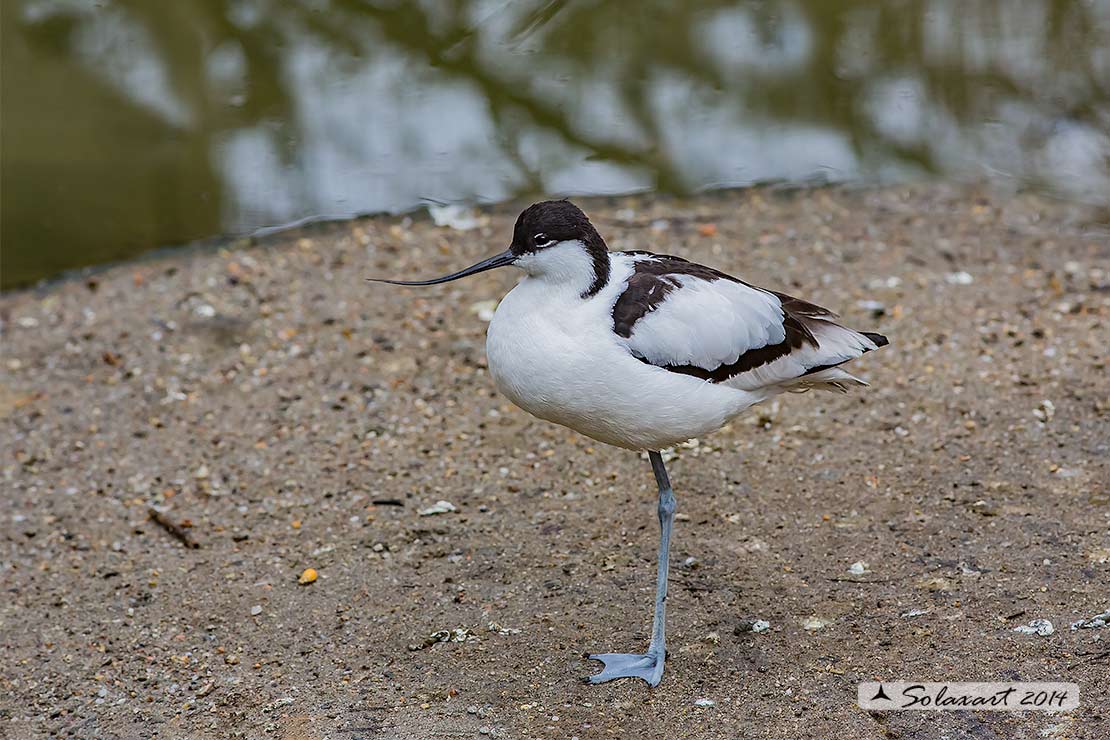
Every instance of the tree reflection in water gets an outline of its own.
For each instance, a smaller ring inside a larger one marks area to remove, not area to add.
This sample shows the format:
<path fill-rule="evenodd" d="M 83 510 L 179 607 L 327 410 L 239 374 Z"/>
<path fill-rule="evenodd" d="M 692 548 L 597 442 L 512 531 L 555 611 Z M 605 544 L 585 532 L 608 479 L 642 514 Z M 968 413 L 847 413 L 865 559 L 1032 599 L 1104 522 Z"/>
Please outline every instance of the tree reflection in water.
<path fill-rule="evenodd" d="M 1106 200 L 1110 185 L 1110 4 L 1077 1 L 941 0 L 876 3 L 865 0 L 732 2 L 468 1 L 367 3 L 356 0 L 198 0 L 180 3 L 20 0 L 2 3 L 4 69 L 3 186 L 5 286 L 70 267 L 118 258 L 149 247 L 319 215 L 407 209 L 426 201 L 493 201 L 534 193 L 591 193 L 654 189 L 677 193 L 764 181 L 810 182 L 904 179 L 924 174 L 1011 180 L 1086 200 Z"/>

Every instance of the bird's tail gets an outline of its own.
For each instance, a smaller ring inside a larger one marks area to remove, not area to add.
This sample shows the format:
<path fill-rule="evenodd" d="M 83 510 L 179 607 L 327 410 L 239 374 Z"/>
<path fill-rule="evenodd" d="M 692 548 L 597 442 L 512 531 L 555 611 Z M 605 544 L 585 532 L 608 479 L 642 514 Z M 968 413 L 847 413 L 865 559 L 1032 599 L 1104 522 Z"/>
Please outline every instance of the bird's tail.
<path fill-rule="evenodd" d="M 752 393 L 762 393 L 766 398 L 785 391 L 804 392 L 814 388 L 844 392 L 853 386 L 866 386 L 866 383 L 842 369 L 842 365 L 889 343 L 885 336 L 871 332 L 858 332 L 839 325 L 824 317 L 808 316 L 794 316 L 806 331 L 806 339 L 788 354 L 739 375 L 727 381 L 730 386 Z"/>
<path fill-rule="evenodd" d="M 846 394 L 854 386 L 866 388 L 869 384 L 838 367 L 831 367 L 812 373 L 808 373 L 799 378 L 789 386 L 788 391 L 796 393 L 803 393 L 813 389 L 828 390 Z"/>
<path fill-rule="evenodd" d="M 874 332 L 857 332 L 872 341 L 875 344 L 876 348 L 880 348 L 889 344 L 888 338 L 884 335 Z"/>
<path fill-rule="evenodd" d="M 805 392 L 811 389 L 819 389 L 845 393 L 853 386 L 869 386 L 866 382 L 845 371 L 840 366 L 870 351 L 888 345 L 889 341 L 884 335 L 873 332 L 858 332 L 825 319 L 810 319 L 806 324 L 817 341 L 817 347 L 812 350 L 808 361 L 813 363 L 804 373 L 789 384 L 788 390 L 792 392 Z"/>

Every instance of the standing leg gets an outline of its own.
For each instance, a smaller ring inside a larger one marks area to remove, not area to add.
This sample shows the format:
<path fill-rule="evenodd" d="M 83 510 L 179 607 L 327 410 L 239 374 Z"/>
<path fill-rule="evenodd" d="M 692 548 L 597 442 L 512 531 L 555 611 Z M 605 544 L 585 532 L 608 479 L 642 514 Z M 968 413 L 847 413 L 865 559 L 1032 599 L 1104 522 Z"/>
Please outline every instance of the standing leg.
<path fill-rule="evenodd" d="M 657 586 L 652 634 L 648 650 L 645 654 L 627 654 L 613 653 L 588 655 L 590 659 L 602 661 L 604 668 L 600 673 L 589 677 L 589 682 L 596 684 L 623 677 L 639 677 L 654 687 L 661 681 L 665 658 L 665 610 L 669 564 L 669 552 L 676 502 L 661 455 L 657 452 L 650 452 L 649 456 L 659 489 L 658 514 L 660 525 L 660 539 L 657 568 Z"/>
<path fill-rule="evenodd" d="M 658 513 L 660 528 L 660 542 L 657 557 L 657 586 L 652 637 L 648 652 L 657 652 L 660 657 L 660 666 L 658 675 L 662 676 L 662 665 L 665 654 L 665 609 L 668 585 L 670 542 L 676 508 L 676 500 L 660 453 L 652 451 L 649 455 L 659 490 Z"/>

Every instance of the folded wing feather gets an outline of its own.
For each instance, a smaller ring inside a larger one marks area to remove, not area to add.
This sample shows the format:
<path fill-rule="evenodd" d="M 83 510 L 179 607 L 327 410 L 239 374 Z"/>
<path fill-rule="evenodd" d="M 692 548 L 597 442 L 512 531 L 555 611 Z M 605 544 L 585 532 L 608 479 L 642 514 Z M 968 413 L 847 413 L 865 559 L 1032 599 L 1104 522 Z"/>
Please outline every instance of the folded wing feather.
<path fill-rule="evenodd" d="M 677 258 L 659 255 L 638 256 L 627 286 L 613 307 L 614 328 L 636 358 L 664 369 L 747 390 L 776 385 L 820 386 L 855 381 L 849 373 L 832 369 L 886 342 L 880 335 L 866 335 L 833 323 L 834 313 L 819 306 L 782 294 L 755 287 L 718 271 Z"/>

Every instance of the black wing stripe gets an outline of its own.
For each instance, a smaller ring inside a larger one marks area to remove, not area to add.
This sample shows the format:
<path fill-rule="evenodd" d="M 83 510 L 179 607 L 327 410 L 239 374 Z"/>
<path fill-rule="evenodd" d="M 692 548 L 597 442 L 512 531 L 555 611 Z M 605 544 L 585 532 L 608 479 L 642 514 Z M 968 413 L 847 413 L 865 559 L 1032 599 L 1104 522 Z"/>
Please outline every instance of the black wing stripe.
<path fill-rule="evenodd" d="M 817 346 L 817 342 L 812 333 L 796 316 L 788 315 L 783 322 L 786 338 L 782 342 L 749 350 L 741 355 L 735 362 L 721 365 L 713 369 L 707 369 L 692 365 L 656 365 L 666 370 L 677 373 L 689 375 L 715 383 L 724 382 L 735 376 L 762 366 L 787 355 L 806 344 Z M 638 357 L 642 362 L 653 364 L 644 358 Z"/>
<path fill-rule="evenodd" d="M 637 354 L 637 359 L 675 373 L 690 375 L 714 383 L 720 383 L 779 359 L 806 345 L 817 347 L 818 342 L 808 325 L 810 321 L 835 318 L 837 314 L 825 308 L 783 293 L 763 289 L 712 268 L 669 255 L 657 255 L 647 252 L 631 251 L 624 254 L 645 256 L 649 258 L 636 261 L 626 287 L 615 303 L 612 311 L 615 334 L 627 339 L 632 336 L 637 322 L 659 307 L 673 291 L 682 286 L 676 276 L 688 275 L 712 282 L 725 279 L 776 296 L 782 304 L 784 340 L 776 344 L 750 349 L 739 356 L 735 362 L 709 369 L 690 364 L 676 365 L 658 365 Z M 880 347 L 886 343 L 885 337 L 868 335 Z M 816 372 L 824 367 L 810 370 Z"/>

